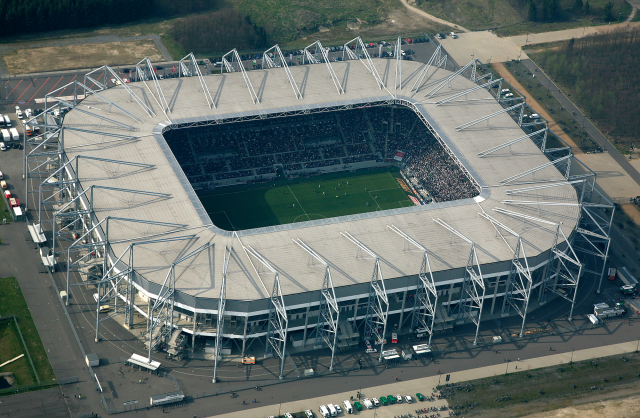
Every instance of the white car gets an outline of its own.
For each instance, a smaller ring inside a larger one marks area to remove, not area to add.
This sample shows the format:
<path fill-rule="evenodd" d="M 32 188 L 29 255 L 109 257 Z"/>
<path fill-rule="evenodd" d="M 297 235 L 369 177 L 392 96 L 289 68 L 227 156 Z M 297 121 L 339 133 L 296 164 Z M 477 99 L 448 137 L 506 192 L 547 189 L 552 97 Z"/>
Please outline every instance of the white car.
<path fill-rule="evenodd" d="M 397 403 L 402 403 L 403 401 L 403 399 L 401 395 L 399 393 L 398 395 L 397 393 L 396 398 Z"/>
<path fill-rule="evenodd" d="M 0 151 L 6 151 L 7 149 L 7 148 L 4 142 L 0 142 Z"/>
<path fill-rule="evenodd" d="M 31 118 L 33 114 L 32 110 L 30 109 L 26 109 L 25 112 L 25 114 L 27 118 Z"/>
<path fill-rule="evenodd" d="M 406 394 L 405 399 L 408 404 L 412 403 L 412 397 L 410 395 L 407 395 Z"/>
<path fill-rule="evenodd" d="M 336 410 L 338 414 L 342 413 L 342 408 L 338 405 L 340 404 L 335 404 L 333 405 Z"/>
<path fill-rule="evenodd" d="M 294 418 L 292 414 L 289 412 L 287 412 L 284 414 L 286 418 Z"/>
<path fill-rule="evenodd" d="M 314 418 L 314 415 L 312 411 L 310 410 L 305 410 L 304 412 L 307 418 Z"/>
<path fill-rule="evenodd" d="M 372 398 L 373 405 L 377 407 L 380 406 L 380 402 L 379 402 L 378 398 L 374 398 L 376 397 Z"/>
<path fill-rule="evenodd" d="M 23 117 L 23 114 L 19 106 L 15 106 L 16 112 L 17 117 L 20 119 L 24 118 Z"/>
<path fill-rule="evenodd" d="M 508 93 L 504 95 L 504 98 L 509 98 L 514 96 L 514 94 L 512 93 Z"/>
<path fill-rule="evenodd" d="M 534 119 L 538 119 L 541 117 L 536 113 L 532 113 L 534 114 L 529 115 L 529 118 Z"/>
<path fill-rule="evenodd" d="M 502 89 L 501 92 L 502 94 L 509 93 L 510 91 L 510 89 L 508 88 L 504 88 L 506 89 Z"/>
<path fill-rule="evenodd" d="M 370 399 L 366 398 L 364 398 L 363 401 L 364 405 L 368 408 L 366 409 L 372 409 L 373 407 L 373 405 Z"/>

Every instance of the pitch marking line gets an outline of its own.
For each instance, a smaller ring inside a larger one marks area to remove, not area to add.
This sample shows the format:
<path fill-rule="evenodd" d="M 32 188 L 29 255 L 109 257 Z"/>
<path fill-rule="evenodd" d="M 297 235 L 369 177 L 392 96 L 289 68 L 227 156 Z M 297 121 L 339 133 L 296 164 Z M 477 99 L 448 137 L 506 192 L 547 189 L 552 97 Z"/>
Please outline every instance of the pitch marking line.
<path fill-rule="evenodd" d="M 307 217 L 309 221 L 311 220 L 309 216 L 304 209 L 297 198 L 293 192 L 288 185 L 287 187 L 290 191 L 293 196 L 298 203 L 300 207 L 303 211 L 304 213 Z"/>
<path fill-rule="evenodd" d="M 218 213 L 223 213 L 227 219 L 233 230 L 235 231 L 236 229 L 231 220 L 225 210 L 221 211 L 209 212 L 206 213 L 211 217 L 211 215 Z"/>

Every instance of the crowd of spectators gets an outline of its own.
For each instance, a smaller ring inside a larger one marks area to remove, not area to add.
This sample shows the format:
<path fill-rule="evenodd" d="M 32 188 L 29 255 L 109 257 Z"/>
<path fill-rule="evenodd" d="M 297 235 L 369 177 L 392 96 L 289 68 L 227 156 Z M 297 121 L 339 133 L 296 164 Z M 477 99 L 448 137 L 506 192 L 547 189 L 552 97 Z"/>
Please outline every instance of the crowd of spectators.
<path fill-rule="evenodd" d="M 474 197 L 478 194 L 478 190 L 476 186 L 457 165 L 452 158 L 434 138 L 405 156 L 407 169 L 408 173 L 418 179 L 424 189 L 426 189 L 436 202 L 441 202 Z"/>
<path fill-rule="evenodd" d="M 176 129 L 165 133 L 165 138 L 189 180 L 193 183 L 239 178 L 249 181 L 275 176 L 277 167 L 281 167 L 285 173 L 298 172 L 307 169 L 332 166 L 348 169 L 350 164 L 368 161 L 377 162 L 392 161 L 398 151 L 405 153 L 403 163 L 406 169 L 436 201 L 446 201 L 475 196 L 477 192 L 476 187 L 439 143 L 411 109 L 403 107 L 375 106 L 364 108 L 297 116 L 284 119 L 278 118 L 240 123 L 223 124 L 187 129 Z"/>

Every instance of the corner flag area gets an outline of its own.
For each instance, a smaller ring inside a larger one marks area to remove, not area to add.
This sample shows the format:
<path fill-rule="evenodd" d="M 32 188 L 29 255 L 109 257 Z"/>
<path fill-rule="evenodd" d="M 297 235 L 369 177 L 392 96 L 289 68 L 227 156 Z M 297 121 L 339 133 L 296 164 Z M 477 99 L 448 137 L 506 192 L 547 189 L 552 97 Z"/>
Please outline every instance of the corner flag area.
<path fill-rule="evenodd" d="M 211 191 L 202 191 L 197 194 L 214 224 L 220 228 L 227 230 L 241 230 L 362 213 L 392 209 L 415 205 L 410 198 L 415 196 L 402 178 L 397 167 L 387 167 L 382 169 L 362 170 L 350 173 L 342 172 L 289 180 L 277 180 L 256 185 L 247 185 L 226 187 Z"/>

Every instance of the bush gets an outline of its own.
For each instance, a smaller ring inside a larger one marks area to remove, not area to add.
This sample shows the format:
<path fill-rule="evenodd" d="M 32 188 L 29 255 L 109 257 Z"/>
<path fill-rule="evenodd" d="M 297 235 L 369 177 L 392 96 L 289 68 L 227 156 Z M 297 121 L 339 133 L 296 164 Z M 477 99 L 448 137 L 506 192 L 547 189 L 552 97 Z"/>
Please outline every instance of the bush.
<path fill-rule="evenodd" d="M 183 50 L 192 52 L 214 54 L 225 53 L 234 48 L 241 50 L 253 50 L 265 47 L 267 43 L 267 37 L 264 30 L 253 25 L 249 19 L 236 10 L 232 9 L 228 9 L 217 12 L 200 15 L 196 15 L 177 20 L 174 24 L 171 35 Z"/>

